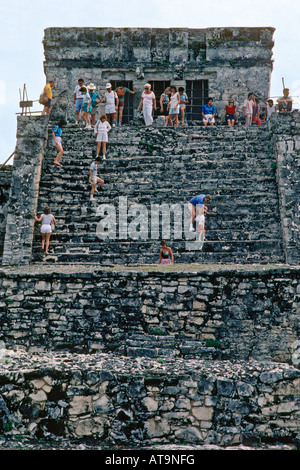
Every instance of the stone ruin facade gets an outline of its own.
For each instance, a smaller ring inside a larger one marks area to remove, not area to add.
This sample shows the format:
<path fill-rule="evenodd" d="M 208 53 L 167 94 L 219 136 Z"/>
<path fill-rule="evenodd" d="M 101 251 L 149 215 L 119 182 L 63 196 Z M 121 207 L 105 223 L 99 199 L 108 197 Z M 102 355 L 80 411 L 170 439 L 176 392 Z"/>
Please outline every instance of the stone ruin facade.
<path fill-rule="evenodd" d="M 265 100 L 269 95 L 272 61 L 273 38 L 274 28 L 218 28 L 196 29 L 181 28 L 167 29 L 133 28 L 46 28 L 43 42 L 45 54 L 44 68 L 47 79 L 55 78 L 56 95 L 65 94 L 68 119 L 74 119 L 73 104 L 73 92 L 79 78 L 83 78 L 86 84 L 93 82 L 102 96 L 107 82 L 111 82 L 114 88 L 122 84 L 138 91 L 135 96 L 128 98 L 123 122 L 128 122 L 136 117 L 139 100 L 145 83 L 150 82 L 157 99 L 169 84 L 184 87 L 190 100 L 187 112 L 187 120 L 201 120 L 201 107 L 211 95 L 218 110 L 222 112 L 229 99 L 233 97 L 239 109 L 250 91 Z"/>

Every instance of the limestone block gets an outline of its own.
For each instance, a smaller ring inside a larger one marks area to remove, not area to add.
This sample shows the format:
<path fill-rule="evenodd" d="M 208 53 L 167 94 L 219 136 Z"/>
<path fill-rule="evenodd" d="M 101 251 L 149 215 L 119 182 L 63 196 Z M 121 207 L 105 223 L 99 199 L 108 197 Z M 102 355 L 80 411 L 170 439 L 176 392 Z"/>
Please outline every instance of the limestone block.
<path fill-rule="evenodd" d="M 142 401 L 145 406 L 149 412 L 152 412 L 157 410 L 158 408 L 158 402 L 154 399 L 152 397 L 146 396 Z"/>
<path fill-rule="evenodd" d="M 189 399 L 187 398 L 180 398 L 176 401 L 175 405 L 177 408 L 186 410 L 190 410 L 191 408 L 191 403 Z"/>
<path fill-rule="evenodd" d="M 169 434 L 170 432 L 170 426 L 167 420 L 165 419 L 157 420 L 153 418 L 154 419 L 147 420 L 145 423 L 145 428 L 147 432 L 149 438 L 153 438 L 154 437 L 156 438 L 165 436 Z"/>
<path fill-rule="evenodd" d="M 187 428 L 178 430 L 175 433 L 176 438 L 182 441 L 197 443 L 202 442 L 204 438 L 204 435 L 198 428 L 194 427 L 189 427 Z"/>
<path fill-rule="evenodd" d="M 202 302 L 195 300 L 193 303 L 193 309 L 202 311 L 206 311 L 206 304 L 203 302 Z"/>
<path fill-rule="evenodd" d="M 33 402 L 42 403 L 47 401 L 47 397 L 46 393 L 42 390 L 39 390 L 38 392 L 30 394 L 29 397 Z"/>
<path fill-rule="evenodd" d="M 107 413 L 113 410 L 113 406 L 110 401 L 107 395 L 104 395 L 99 398 L 98 398 L 93 402 L 93 406 L 96 413 Z"/>
<path fill-rule="evenodd" d="M 72 416 L 76 416 L 92 412 L 93 408 L 92 401 L 92 397 L 90 396 L 84 396 L 76 395 L 71 399 L 70 404 L 69 415 Z"/>
<path fill-rule="evenodd" d="M 103 436 L 106 419 L 104 418 L 96 418 L 86 417 L 72 422 L 70 427 L 77 437 L 85 437 L 96 436 L 99 438 Z"/>
<path fill-rule="evenodd" d="M 202 407 L 193 407 L 192 409 L 192 413 L 195 418 L 200 421 L 210 421 L 212 418 L 214 410 L 212 407 L 208 407 L 204 406 Z"/>

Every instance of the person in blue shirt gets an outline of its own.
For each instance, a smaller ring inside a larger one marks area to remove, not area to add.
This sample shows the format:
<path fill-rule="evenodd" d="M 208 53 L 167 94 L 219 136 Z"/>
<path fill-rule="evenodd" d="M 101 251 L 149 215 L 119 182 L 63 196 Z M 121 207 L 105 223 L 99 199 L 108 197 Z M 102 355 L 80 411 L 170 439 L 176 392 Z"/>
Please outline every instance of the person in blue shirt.
<path fill-rule="evenodd" d="M 90 83 L 87 88 L 91 99 L 91 122 L 92 126 L 95 126 L 96 122 L 96 115 L 98 107 L 98 105 L 101 101 L 101 98 L 99 94 L 96 89 L 96 86 L 92 83 Z"/>
<path fill-rule="evenodd" d="M 186 104 L 188 104 L 188 97 L 186 93 L 185 94 L 184 89 L 183 87 L 179 87 L 178 92 L 179 90 L 180 100 L 180 106 L 179 104 L 181 116 L 182 122 L 181 120 L 181 125 L 184 126 L 184 119 L 186 107 Z"/>
<path fill-rule="evenodd" d="M 203 124 L 205 128 L 209 123 L 211 127 L 212 126 L 214 125 L 215 121 L 216 108 L 215 107 L 212 103 L 213 103 L 213 98 L 208 98 L 208 103 L 204 105 L 203 106 L 202 108 Z"/>
<path fill-rule="evenodd" d="M 62 166 L 60 162 L 61 158 L 63 154 L 62 139 L 62 128 L 66 125 L 66 121 L 62 119 L 59 122 L 54 128 L 52 134 L 53 142 L 53 146 L 55 146 L 58 151 L 57 155 L 54 161 L 54 164 L 58 166 Z"/>
<path fill-rule="evenodd" d="M 204 213 L 204 215 L 208 213 L 208 209 L 205 203 L 209 203 L 211 199 L 211 195 L 207 194 L 208 195 L 201 194 L 196 196 L 195 196 L 190 200 L 188 204 L 191 216 L 190 223 L 190 231 L 194 231 L 194 229 L 193 224 L 196 217 L 196 206 L 198 209 L 199 214 Z"/>

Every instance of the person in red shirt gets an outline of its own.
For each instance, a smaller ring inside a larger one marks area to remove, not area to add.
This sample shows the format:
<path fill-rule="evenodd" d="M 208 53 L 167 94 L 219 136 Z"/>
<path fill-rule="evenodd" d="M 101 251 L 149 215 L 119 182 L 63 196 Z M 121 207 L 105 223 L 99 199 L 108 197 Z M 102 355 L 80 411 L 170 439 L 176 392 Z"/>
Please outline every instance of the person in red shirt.
<path fill-rule="evenodd" d="M 234 101 L 235 100 L 231 99 L 228 101 L 228 105 L 226 105 L 224 113 L 221 119 L 222 121 L 224 117 L 226 114 L 226 120 L 229 127 L 233 128 L 236 121 L 237 121 L 237 117 L 236 106 L 234 105 Z"/>

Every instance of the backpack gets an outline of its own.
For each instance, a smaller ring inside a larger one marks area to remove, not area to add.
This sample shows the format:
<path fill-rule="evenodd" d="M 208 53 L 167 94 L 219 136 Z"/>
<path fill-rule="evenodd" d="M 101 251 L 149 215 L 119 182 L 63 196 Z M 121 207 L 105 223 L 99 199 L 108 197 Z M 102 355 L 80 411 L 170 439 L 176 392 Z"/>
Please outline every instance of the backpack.
<path fill-rule="evenodd" d="M 48 99 L 44 92 L 44 90 L 40 95 L 39 99 L 39 103 L 43 105 L 46 105 L 48 103 Z"/>

